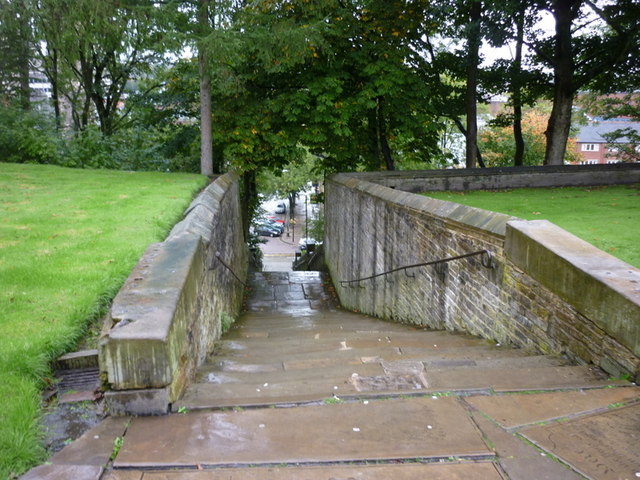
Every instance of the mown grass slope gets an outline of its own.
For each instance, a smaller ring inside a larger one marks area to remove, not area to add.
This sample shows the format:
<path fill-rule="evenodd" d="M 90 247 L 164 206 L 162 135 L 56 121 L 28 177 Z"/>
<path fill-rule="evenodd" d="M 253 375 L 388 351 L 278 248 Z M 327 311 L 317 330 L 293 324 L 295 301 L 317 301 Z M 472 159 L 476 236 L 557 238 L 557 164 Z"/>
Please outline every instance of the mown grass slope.
<path fill-rule="evenodd" d="M 598 187 L 567 187 L 563 188 L 519 189 L 499 191 L 431 192 L 424 195 L 514 216 L 527 220 L 546 219 L 599 248 L 636 267 L 640 267 L 640 192 L 640 184 Z"/>
<path fill-rule="evenodd" d="M 161 240 L 180 217 L 196 192 L 206 184 L 206 178 L 199 175 L 69 169 L 43 165 L 21 165 L 0 163 L 0 329 L 0 471 L 0 478 L 11 478 L 45 458 L 39 425 L 40 392 L 49 380 L 49 363 L 57 356 L 75 347 L 91 320 L 100 314 L 126 278 L 140 256 L 149 244 Z"/>

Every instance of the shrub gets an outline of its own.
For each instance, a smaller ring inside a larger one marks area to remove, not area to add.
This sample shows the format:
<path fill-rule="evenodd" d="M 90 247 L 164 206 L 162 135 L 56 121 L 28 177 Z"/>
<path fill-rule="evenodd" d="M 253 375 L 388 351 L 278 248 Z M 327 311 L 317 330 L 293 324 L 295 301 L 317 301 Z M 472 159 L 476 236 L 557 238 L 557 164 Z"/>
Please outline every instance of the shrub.
<path fill-rule="evenodd" d="M 56 131 L 52 121 L 47 115 L 32 111 L 26 111 L 13 107 L 0 107 L 0 161 L 15 163 L 33 163 L 56 164 L 62 156 L 64 143 Z"/>

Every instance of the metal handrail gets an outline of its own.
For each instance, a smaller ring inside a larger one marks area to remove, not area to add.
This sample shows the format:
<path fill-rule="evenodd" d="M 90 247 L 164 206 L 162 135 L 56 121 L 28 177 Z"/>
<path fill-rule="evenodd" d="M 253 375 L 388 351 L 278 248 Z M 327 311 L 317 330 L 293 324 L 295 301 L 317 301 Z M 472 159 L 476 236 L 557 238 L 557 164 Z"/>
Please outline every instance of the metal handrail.
<path fill-rule="evenodd" d="M 487 250 L 483 250 L 438 260 L 399 267 L 380 273 L 366 277 L 350 280 L 341 280 L 340 283 L 343 288 L 350 284 L 372 279 L 400 271 L 405 271 L 409 269 L 426 266 L 441 264 L 474 256 L 481 255 L 483 256 L 481 260 L 482 265 L 486 268 L 495 268 L 495 264 L 493 260 L 493 254 Z"/>
<path fill-rule="evenodd" d="M 239 278 L 230 266 L 223 260 L 222 260 L 220 252 L 215 252 L 215 256 L 220 262 L 223 266 L 227 268 L 236 279 L 245 287 L 247 286 L 245 282 Z M 213 270 L 214 267 L 210 267 L 209 270 Z"/>

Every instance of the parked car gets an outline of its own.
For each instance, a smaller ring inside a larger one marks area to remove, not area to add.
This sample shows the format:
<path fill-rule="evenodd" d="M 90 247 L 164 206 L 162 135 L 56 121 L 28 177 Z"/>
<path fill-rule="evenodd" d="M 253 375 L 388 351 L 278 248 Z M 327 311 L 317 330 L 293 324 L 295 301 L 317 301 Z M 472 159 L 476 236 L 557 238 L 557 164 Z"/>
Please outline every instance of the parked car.
<path fill-rule="evenodd" d="M 260 219 L 255 223 L 260 226 L 264 226 L 274 230 L 276 230 L 281 234 L 283 233 L 285 228 L 283 224 L 267 219 Z"/>
<path fill-rule="evenodd" d="M 277 237 L 281 235 L 281 231 L 279 229 L 273 228 L 268 225 L 262 224 L 263 225 L 258 224 L 260 225 L 256 225 L 254 230 L 256 234 L 260 236 Z"/>
<path fill-rule="evenodd" d="M 315 247 L 320 245 L 323 243 L 320 241 L 316 241 L 315 239 L 311 238 L 303 238 L 299 240 L 300 249 L 303 251 L 307 250 L 311 251 L 315 249 Z"/>
<path fill-rule="evenodd" d="M 274 216 L 267 216 L 266 219 L 274 222 L 278 224 L 280 224 L 284 226 L 285 222 L 285 220 L 279 218 Z"/>
<path fill-rule="evenodd" d="M 281 202 L 276 205 L 275 212 L 277 214 L 283 214 L 287 212 L 286 206 L 284 202 Z"/>

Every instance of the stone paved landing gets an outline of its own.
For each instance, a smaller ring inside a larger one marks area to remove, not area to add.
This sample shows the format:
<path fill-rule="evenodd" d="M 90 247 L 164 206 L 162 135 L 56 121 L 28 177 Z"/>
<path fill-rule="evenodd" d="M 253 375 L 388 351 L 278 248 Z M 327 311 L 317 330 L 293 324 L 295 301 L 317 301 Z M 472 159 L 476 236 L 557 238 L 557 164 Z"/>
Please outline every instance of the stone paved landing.
<path fill-rule="evenodd" d="M 170 416 L 108 420 L 53 457 L 50 464 L 33 469 L 24 479 L 149 480 L 413 480 L 419 479 L 556 480 L 640 478 L 640 389 L 624 381 L 610 381 L 595 367 L 570 365 L 565 358 L 535 355 L 469 336 L 399 325 L 340 310 L 327 280 L 317 272 L 261 273 L 253 278 L 243 318 L 222 338 Z M 107 465 L 116 437 L 124 440 L 115 460 Z"/>

